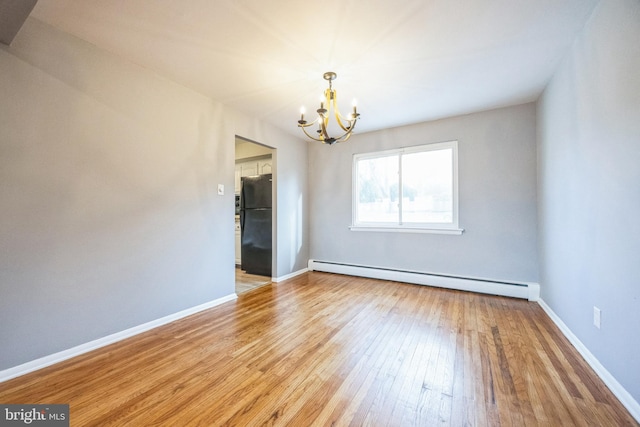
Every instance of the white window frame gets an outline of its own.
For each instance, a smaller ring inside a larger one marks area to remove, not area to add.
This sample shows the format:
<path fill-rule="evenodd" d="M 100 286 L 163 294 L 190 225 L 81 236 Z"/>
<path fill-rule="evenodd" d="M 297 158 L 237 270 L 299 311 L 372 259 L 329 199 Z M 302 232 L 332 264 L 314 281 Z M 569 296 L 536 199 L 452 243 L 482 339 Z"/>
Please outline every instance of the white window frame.
<path fill-rule="evenodd" d="M 397 149 L 366 153 L 354 154 L 352 169 L 352 224 L 349 228 L 353 231 L 405 232 L 418 233 L 452 234 L 459 235 L 465 230 L 459 228 L 458 205 L 458 141 L 448 141 L 407 147 Z M 399 195 L 402 195 L 402 183 L 401 158 L 404 154 L 442 150 L 445 149 L 452 149 L 452 189 L 453 193 L 452 202 L 452 221 L 448 223 L 415 223 L 405 224 L 401 223 L 402 213 L 402 196 L 399 197 L 399 219 L 398 223 L 378 222 L 358 222 L 358 215 L 358 161 L 398 155 L 399 159 Z"/>

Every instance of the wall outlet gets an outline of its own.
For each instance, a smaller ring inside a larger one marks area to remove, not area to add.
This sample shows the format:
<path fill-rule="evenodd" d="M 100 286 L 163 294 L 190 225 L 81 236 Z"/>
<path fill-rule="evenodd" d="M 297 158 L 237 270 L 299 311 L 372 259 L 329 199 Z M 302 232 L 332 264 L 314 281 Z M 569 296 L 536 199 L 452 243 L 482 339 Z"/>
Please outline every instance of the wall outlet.
<path fill-rule="evenodd" d="M 596 328 L 600 329 L 601 325 L 601 311 L 598 307 L 594 306 L 593 309 L 593 323 Z"/>

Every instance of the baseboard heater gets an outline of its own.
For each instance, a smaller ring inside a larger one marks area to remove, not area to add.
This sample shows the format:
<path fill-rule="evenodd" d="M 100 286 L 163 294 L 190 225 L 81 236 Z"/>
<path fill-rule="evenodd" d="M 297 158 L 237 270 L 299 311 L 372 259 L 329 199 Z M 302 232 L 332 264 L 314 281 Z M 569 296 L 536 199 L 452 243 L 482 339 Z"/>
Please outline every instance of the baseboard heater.
<path fill-rule="evenodd" d="M 509 282 L 487 279 L 473 278 L 396 269 L 316 260 L 308 260 L 308 270 L 387 280 L 474 292 L 526 299 L 530 301 L 539 301 L 539 287 L 538 283 Z"/>

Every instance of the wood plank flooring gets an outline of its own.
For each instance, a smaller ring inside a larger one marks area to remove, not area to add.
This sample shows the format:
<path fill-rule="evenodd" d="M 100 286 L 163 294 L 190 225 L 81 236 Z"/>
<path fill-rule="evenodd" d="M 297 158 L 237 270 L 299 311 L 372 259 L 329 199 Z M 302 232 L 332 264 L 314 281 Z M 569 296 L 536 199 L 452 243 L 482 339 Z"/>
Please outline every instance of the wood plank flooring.
<path fill-rule="evenodd" d="M 239 294 L 247 292 L 256 288 L 271 283 L 271 277 L 249 274 L 236 267 L 235 273 L 236 289 L 236 294 L 240 295 Z"/>
<path fill-rule="evenodd" d="M 439 425 L 462 426 L 634 426 L 638 425 L 571 346 L 537 304 L 520 300 L 315 272 L 276 284 L 267 285 L 240 295 L 236 300 L 37 372 L 0 384 L 0 403 L 70 403 L 71 426 L 258 426 L 262 425 L 313 426 L 430 426 Z"/>

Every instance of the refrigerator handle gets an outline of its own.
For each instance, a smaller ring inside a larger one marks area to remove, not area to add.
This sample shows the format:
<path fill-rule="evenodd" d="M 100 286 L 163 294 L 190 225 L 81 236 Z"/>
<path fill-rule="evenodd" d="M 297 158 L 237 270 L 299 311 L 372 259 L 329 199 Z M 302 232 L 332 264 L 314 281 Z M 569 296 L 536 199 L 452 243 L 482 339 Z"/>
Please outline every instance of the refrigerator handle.
<path fill-rule="evenodd" d="M 241 236 L 244 229 L 245 213 L 244 209 L 245 207 L 245 196 L 244 181 L 244 177 L 242 177 L 241 180 L 241 188 L 239 201 L 240 203 L 240 209 L 239 216 L 240 218 Z"/>
<path fill-rule="evenodd" d="M 244 177 L 242 177 L 241 180 L 241 188 L 239 200 L 240 204 L 240 209 L 243 210 L 244 210 L 245 204 L 245 196 L 244 181 Z"/>

